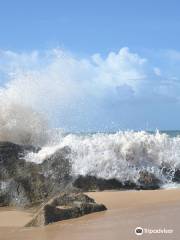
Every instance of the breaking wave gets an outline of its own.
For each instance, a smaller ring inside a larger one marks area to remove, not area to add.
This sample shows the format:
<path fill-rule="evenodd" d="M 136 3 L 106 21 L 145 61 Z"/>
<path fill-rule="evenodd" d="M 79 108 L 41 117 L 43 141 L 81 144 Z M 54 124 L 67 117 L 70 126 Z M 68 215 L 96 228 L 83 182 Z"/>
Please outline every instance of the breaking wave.
<path fill-rule="evenodd" d="M 28 153 L 25 160 L 40 163 L 49 156 L 50 156 L 62 147 L 67 146 L 71 149 L 70 160 L 72 163 L 72 171 L 73 175 L 91 175 L 108 179 L 114 178 L 121 181 L 132 180 L 136 182 L 140 171 L 145 170 L 152 173 L 167 184 L 172 181 L 175 170 L 180 168 L 180 136 L 171 136 L 160 132 L 150 133 L 143 131 L 136 132 L 128 131 L 112 133 L 78 134 L 64 134 L 58 129 L 50 130 L 44 115 L 52 126 L 61 126 L 68 131 L 73 131 L 73 129 L 85 130 L 104 129 L 103 126 L 107 126 L 111 129 L 126 128 L 129 125 L 123 125 L 123 116 L 127 112 L 120 107 L 119 103 L 123 103 L 127 100 L 136 99 L 136 94 L 142 81 L 146 76 L 144 67 L 147 61 L 136 54 L 130 52 L 128 48 L 123 48 L 117 53 L 111 53 L 104 59 L 99 55 L 95 55 L 87 59 L 79 59 L 59 50 L 51 51 L 42 57 L 38 53 L 34 53 L 30 56 L 16 54 L 8 51 L 1 53 L 9 64 L 5 64 L 0 70 L 0 74 L 6 74 L 7 80 L 0 88 L 0 141 L 8 141 L 20 144 L 38 145 L 42 149 L 37 153 Z M 128 114 L 124 119 L 132 125 L 131 119 Z M 113 105 L 113 111 L 108 112 L 111 107 Z M 120 119 L 119 108 L 122 114 Z M 147 119 L 142 119 L 143 124 Z M 115 127 L 111 128 L 111 123 Z M 166 174 L 163 173 L 165 168 Z M 148 86 L 147 82 L 144 83 Z"/>
<path fill-rule="evenodd" d="M 150 133 L 143 131 L 136 132 L 132 131 L 124 131 L 126 132 L 109 133 L 104 133 L 88 134 L 84 135 L 76 134 L 59 135 L 59 140 L 56 135 L 56 141 L 50 143 L 46 145 L 37 153 L 31 153 L 26 156 L 26 161 L 33 161 L 40 164 L 45 158 L 50 156 L 59 149 L 67 145 L 71 150 L 70 159 L 71 157 L 73 175 L 91 175 L 107 179 L 115 178 L 121 181 L 131 180 L 136 182 L 140 171 L 145 170 L 152 173 L 157 177 L 165 184 L 171 183 L 175 169 L 180 168 L 180 136 L 171 137 L 167 134 L 158 132 L 154 133 Z M 167 175 L 163 174 L 164 169 L 171 169 Z"/>
<path fill-rule="evenodd" d="M 47 132 L 47 123 L 41 115 L 35 111 L 34 111 L 30 108 L 25 106 L 13 103 L 6 102 L 6 103 L 1 102 L 0 105 L 0 141 L 6 141 L 13 142 L 19 144 L 39 145 L 41 146 L 45 144 L 48 138 Z"/>

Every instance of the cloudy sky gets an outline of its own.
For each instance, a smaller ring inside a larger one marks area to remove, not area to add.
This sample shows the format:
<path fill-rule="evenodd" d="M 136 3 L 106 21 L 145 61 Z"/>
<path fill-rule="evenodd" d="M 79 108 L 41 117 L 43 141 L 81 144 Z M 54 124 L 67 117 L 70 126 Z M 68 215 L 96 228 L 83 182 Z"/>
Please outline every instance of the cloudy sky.
<path fill-rule="evenodd" d="M 155 0 L 148 1 L 140 0 L 132 1 L 128 0 L 84 1 L 33 0 L 29 1 L 4 1 L 0 1 L 0 99 L 3 104 L 9 103 L 27 106 L 44 114 L 52 126 L 61 127 L 68 131 L 109 131 L 123 129 L 147 130 L 162 129 L 180 129 L 180 16 L 179 12 L 180 2 L 173 0 L 169 1 Z"/>

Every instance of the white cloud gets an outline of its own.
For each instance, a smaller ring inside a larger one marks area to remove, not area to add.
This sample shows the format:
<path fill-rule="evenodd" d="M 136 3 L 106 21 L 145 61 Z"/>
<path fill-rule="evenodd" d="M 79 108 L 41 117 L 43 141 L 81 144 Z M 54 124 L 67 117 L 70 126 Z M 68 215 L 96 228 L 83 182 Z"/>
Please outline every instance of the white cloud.
<path fill-rule="evenodd" d="M 23 106 L 27 106 L 46 113 L 48 117 L 53 118 L 67 117 L 72 118 L 71 112 L 76 111 L 76 114 L 85 116 L 86 112 L 89 117 L 91 111 L 97 111 L 107 107 L 108 103 L 117 103 L 136 99 L 152 98 L 154 94 L 160 98 L 161 96 L 169 98 L 169 94 L 167 90 L 169 82 L 161 76 L 162 69 L 150 65 L 147 59 L 131 52 L 128 48 L 122 48 L 118 53 L 110 52 L 107 57 L 103 57 L 99 54 L 95 54 L 87 58 L 79 58 L 68 52 L 58 49 L 54 49 L 42 52 L 34 51 L 30 53 L 18 53 L 10 51 L 0 51 L 0 72 L 6 75 L 7 79 L 5 86 L 0 88 L 0 96 L 1 104 L 11 103 L 15 103 Z M 175 98 L 177 98 L 177 84 L 174 83 L 171 87 L 171 97 L 173 97 L 173 92 L 176 91 Z"/>
<path fill-rule="evenodd" d="M 146 78 L 146 74 L 144 70 L 144 67 L 147 61 L 146 59 L 142 58 L 136 54 L 130 52 L 128 48 L 123 48 L 117 53 L 112 52 L 104 59 L 102 59 L 100 55 L 97 55 L 97 54 L 92 57 L 97 66 L 96 65 L 97 70 L 97 74 L 96 78 L 98 82 L 102 85 L 109 87 L 117 87 L 121 86 L 125 84 L 130 86 L 135 90 L 137 85 L 143 80 Z"/>
<path fill-rule="evenodd" d="M 8 51 L 1 52 L 1 62 L 4 62 L 4 70 L 2 67 L 0 71 L 5 71 L 8 75 L 11 71 L 11 76 L 5 87 L 1 89 L 1 93 L 13 101 L 34 106 L 42 106 L 41 101 L 49 107 L 49 104 L 57 105 L 57 101 L 61 105 L 74 103 L 77 99 L 81 99 L 88 95 L 102 96 L 108 91 L 114 88 L 126 85 L 133 89 L 134 92 L 139 84 L 146 78 L 146 74 L 144 68 L 146 61 L 145 59 L 140 57 L 136 54 L 130 52 L 128 48 L 123 48 L 117 53 L 112 52 L 104 59 L 99 55 L 97 54 L 87 59 L 79 59 L 61 50 L 57 49 L 47 52 L 42 56 L 37 52 L 33 52 L 29 54 L 23 53 L 20 54 Z"/>

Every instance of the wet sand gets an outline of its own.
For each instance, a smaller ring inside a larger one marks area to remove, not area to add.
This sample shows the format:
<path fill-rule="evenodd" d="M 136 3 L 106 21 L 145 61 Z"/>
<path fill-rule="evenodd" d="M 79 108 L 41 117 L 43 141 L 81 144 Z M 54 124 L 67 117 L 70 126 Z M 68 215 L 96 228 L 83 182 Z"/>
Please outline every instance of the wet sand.
<path fill-rule="evenodd" d="M 0 210 L 0 228 L 3 227 L 22 227 L 29 222 L 33 215 L 33 211 L 32 213 L 28 211 L 17 210 L 13 208 L 9 208 L 1 207 Z M 1 232 L 1 228 L 0 230 Z"/>
<path fill-rule="evenodd" d="M 31 218 L 32 214 L 29 212 L 18 211 L 1 208 L 0 211 L 0 240 L 5 240 L 9 239 L 18 240 L 93 240 L 116 240 L 151 239 L 149 240 L 157 239 L 180 240 L 180 229 L 179 225 L 180 219 L 180 190 L 174 190 L 141 191 L 111 192 L 100 192 L 88 193 L 88 195 L 94 198 L 98 202 L 104 203 L 108 209 L 107 211 L 98 213 L 91 214 L 75 219 L 55 223 L 45 227 L 37 228 L 26 228 L 20 227 Z M 142 228 L 159 229 L 173 230 L 173 233 L 159 234 L 161 233 L 145 233 L 141 236 L 136 236 L 134 230 L 137 226 L 141 226 Z"/>

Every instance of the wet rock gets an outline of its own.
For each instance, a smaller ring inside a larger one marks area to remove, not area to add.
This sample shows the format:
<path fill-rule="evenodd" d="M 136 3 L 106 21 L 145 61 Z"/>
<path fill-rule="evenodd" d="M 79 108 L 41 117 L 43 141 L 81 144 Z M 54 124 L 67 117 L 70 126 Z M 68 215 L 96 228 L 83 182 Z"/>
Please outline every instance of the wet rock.
<path fill-rule="evenodd" d="M 107 180 L 106 179 L 98 178 L 94 176 L 81 176 L 81 175 L 74 181 L 73 185 L 78 188 L 82 190 L 83 191 L 99 191 L 113 189 L 121 189 L 122 187 L 122 183 L 115 179 L 111 179 Z"/>
<path fill-rule="evenodd" d="M 108 179 L 98 178 L 94 176 L 90 176 L 90 175 L 85 176 L 79 175 L 75 180 L 73 184 L 75 187 L 80 189 L 85 192 L 86 191 L 96 191 L 111 190 L 115 190 L 130 189 L 134 189 L 137 187 L 135 183 L 130 181 L 127 181 L 121 182 L 116 179 Z"/>
<path fill-rule="evenodd" d="M 66 181 L 70 179 L 71 171 L 71 163 L 69 159 L 69 155 L 71 152 L 70 148 L 69 147 L 65 147 L 63 148 L 58 150 L 51 156 L 44 160 L 42 164 L 41 165 L 42 172 L 45 177 L 51 179 L 52 181 L 53 179 L 55 183 L 62 183 L 62 181 Z"/>
<path fill-rule="evenodd" d="M 23 145 L 19 145 L 7 142 L 0 142 L 0 205 L 26 206 L 32 203 L 37 202 L 43 199 L 47 196 L 47 191 L 45 189 L 49 184 L 40 172 L 39 166 L 34 163 L 26 162 L 23 158 L 28 151 L 32 151 L 36 152 L 39 149 L 32 146 Z"/>
<path fill-rule="evenodd" d="M 19 206 L 23 207 L 28 206 L 32 204 L 36 204 L 44 200 L 51 192 L 51 184 L 52 183 L 47 181 L 44 176 L 38 173 L 34 173 L 31 168 L 27 167 L 25 171 L 21 172 L 22 169 L 18 169 L 19 173 L 15 176 L 12 175 L 10 178 L 1 179 L 0 182 L 0 205 L 2 205 L 7 206 L 5 205 Z"/>
<path fill-rule="evenodd" d="M 122 189 L 129 190 L 135 189 L 138 190 L 139 188 L 136 183 L 129 180 L 125 181 L 122 183 Z"/>
<path fill-rule="evenodd" d="M 80 189 L 85 192 L 86 191 L 94 191 L 113 190 L 127 190 L 134 189 L 138 190 L 142 189 L 146 190 L 147 189 L 157 189 L 161 186 L 161 181 L 154 176 L 153 174 L 146 171 L 141 171 L 139 174 L 139 178 L 137 182 L 134 182 L 129 180 L 121 182 L 116 179 L 106 179 L 98 178 L 94 176 L 81 176 L 81 175 L 76 178 L 73 184 L 75 187 Z"/>
<path fill-rule="evenodd" d="M 34 204 L 38 204 L 43 201 L 48 197 L 60 192 L 68 184 L 70 180 L 69 178 L 70 166 L 67 155 L 67 149 L 64 148 L 59 150 L 53 155 L 45 160 L 42 164 L 38 164 L 31 162 L 26 162 L 24 159 L 25 154 L 29 151 L 34 151 L 35 153 L 39 149 L 32 146 L 28 146 L 20 145 L 15 144 L 6 142 L 0 142 L 0 205 L 3 206 L 9 205 L 25 207 Z"/>
<path fill-rule="evenodd" d="M 69 155 L 71 152 L 69 148 L 65 147 L 56 151 L 54 154 L 44 160 L 40 165 L 32 162 L 26 162 L 24 158 L 29 151 L 37 152 L 40 149 L 35 147 L 26 145 L 20 145 L 7 142 L 0 142 L 0 205 L 10 205 L 23 207 L 41 203 L 47 199 L 62 191 L 68 187 L 73 189 L 71 184 L 82 191 L 98 191 L 114 189 L 122 190 L 123 189 L 158 189 L 161 183 L 153 174 L 146 171 L 140 171 L 138 182 L 128 181 L 121 182 L 116 179 L 104 179 L 93 176 L 79 176 L 74 180 L 71 175 L 71 163 Z M 174 176 L 174 181 L 180 181 L 178 169 Z"/>
<path fill-rule="evenodd" d="M 22 206 L 30 204 L 30 202 L 27 196 L 26 197 L 26 192 L 22 185 L 17 182 L 13 179 L 8 179 L 8 180 L 0 182 L 0 206 L 5 206 L 9 205 L 18 206 Z"/>
<path fill-rule="evenodd" d="M 160 188 L 161 184 L 160 178 L 159 180 L 153 173 L 149 173 L 148 171 L 140 171 L 137 185 L 139 189 L 145 189 L 143 190 L 153 189 L 151 190 Z"/>
<path fill-rule="evenodd" d="M 180 169 L 175 169 L 174 174 L 172 181 L 175 182 L 180 183 Z"/>
<path fill-rule="evenodd" d="M 26 226 L 42 226 L 55 222 L 68 219 L 75 218 L 91 213 L 96 212 L 102 211 L 106 210 L 106 207 L 102 204 L 98 204 L 91 198 L 84 194 L 80 193 L 62 193 L 55 197 L 54 197 L 45 204 L 42 207 L 34 217 Z"/>
<path fill-rule="evenodd" d="M 0 142 L 0 179 L 4 179 L 14 177 L 20 174 L 21 172 L 26 171 L 26 168 L 29 167 L 33 167 L 36 165 L 32 163 L 26 163 L 26 162 L 23 158 L 28 151 L 34 151 L 35 153 L 39 149 L 32 146 L 26 146 L 28 145 L 23 146 L 7 142 Z"/>
<path fill-rule="evenodd" d="M 180 183 L 180 168 L 172 168 L 170 164 L 166 163 L 167 164 L 163 164 L 161 167 L 161 170 L 162 174 L 167 180 L 167 181 Z"/>

